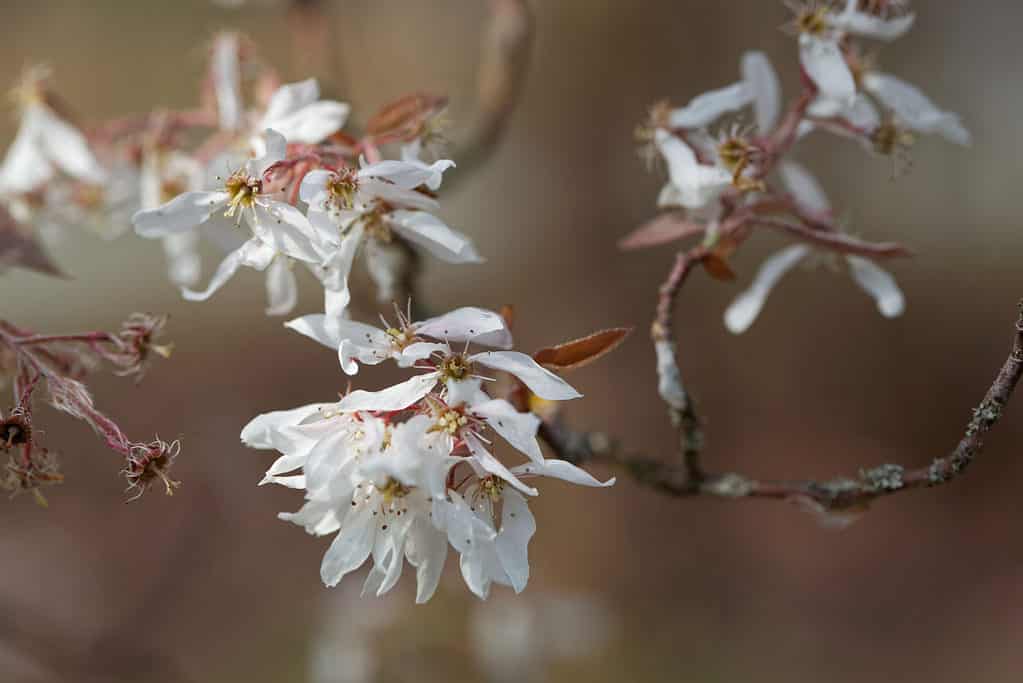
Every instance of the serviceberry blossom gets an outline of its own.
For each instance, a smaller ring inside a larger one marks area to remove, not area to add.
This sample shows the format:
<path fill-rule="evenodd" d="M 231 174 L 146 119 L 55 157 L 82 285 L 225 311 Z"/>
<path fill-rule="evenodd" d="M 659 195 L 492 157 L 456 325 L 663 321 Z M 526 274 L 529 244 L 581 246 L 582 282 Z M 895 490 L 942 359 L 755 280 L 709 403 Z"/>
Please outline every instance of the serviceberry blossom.
<path fill-rule="evenodd" d="M 511 351 L 453 352 L 450 341 L 511 345 L 511 336 L 499 315 L 482 309 L 465 308 L 415 324 L 402 317 L 400 329 L 379 330 L 349 322 L 332 336 L 308 335 L 331 346 L 336 341 L 366 344 L 342 361 L 354 373 L 356 361 L 374 364 L 387 359 L 429 371 L 378 393 L 356 389 L 332 404 L 317 404 L 258 416 L 245 427 L 240 438 L 250 447 L 277 450 L 282 454 L 270 467 L 263 481 L 306 490 L 306 503 L 297 513 L 280 515 L 316 535 L 337 534 L 320 567 L 322 580 L 330 587 L 372 558 L 372 564 L 363 592 L 383 595 L 397 583 L 406 559 L 417 571 L 417 603 L 430 599 L 438 584 L 450 544 L 459 554 L 462 576 L 472 592 L 485 599 L 494 583 L 509 586 L 519 593 L 528 581 L 528 544 L 537 527 L 524 497 L 539 493 L 524 480 L 547 476 L 586 486 L 609 486 L 568 462 L 544 457 L 536 437 L 542 419 L 484 391 L 477 367 L 510 372 L 541 398 L 558 401 L 579 396 L 578 392 L 527 355 Z M 525 463 L 507 466 L 495 454 L 494 433 L 527 459 Z"/>
<path fill-rule="evenodd" d="M 798 244 L 783 248 L 766 260 L 758 270 L 749 288 L 739 295 L 728 308 L 724 315 L 725 326 L 733 333 L 739 334 L 745 331 L 752 325 L 762 308 L 769 294 L 785 274 L 814 255 L 814 250 L 806 244 Z M 856 284 L 875 300 L 878 310 L 884 317 L 891 318 L 901 315 L 905 308 L 905 299 L 893 276 L 868 259 L 856 255 L 846 254 L 835 258 L 832 262 L 840 267 L 844 265 Z M 831 215 L 831 206 L 818 182 L 805 168 L 795 162 L 785 161 L 779 167 L 779 176 L 794 200 L 806 210 L 819 216 Z"/>
<path fill-rule="evenodd" d="M 294 302 L 296 287 L 288 258 L 315 264 L 321 263 L 324 256 L 318 237 L 304 214 L 293 206 L 279 199 L 279 193 L 269 189 L 270 179 L 265 176 L 266 170 L 286 157 L 286 140 L 276 131 L 268 129 L 265 133 L 267 151 L 265 156 L 248 161 L 240 168 L 221 180 L 222 186 L 216 190 L 186 192 L 155 209 L 139 211 L 133 218 L 136 233 L 143 237 L 160 238 L 191 231 L 200 225 L 208 224 L 215 229 L 229 224 L 241 229 L 243 220 L 252 236 L 223 260 L 205 290 L 182 289 L 185 299 L 199 301 L 207 299 L 221 287 L 243 266 L 265 272 L 276 260 L 278 265 L 268 271 L 269 311 L 290 310 Z"/>

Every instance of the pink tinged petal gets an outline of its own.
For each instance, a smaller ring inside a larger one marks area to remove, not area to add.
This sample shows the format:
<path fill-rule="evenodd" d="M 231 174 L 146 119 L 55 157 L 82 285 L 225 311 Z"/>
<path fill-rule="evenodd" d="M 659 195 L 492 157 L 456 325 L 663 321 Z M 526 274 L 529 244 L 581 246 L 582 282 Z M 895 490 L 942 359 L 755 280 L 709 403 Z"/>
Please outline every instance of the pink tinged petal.
<path fill-rule="evenodd" d="M 343 411 L 393 411 L 405 409 L 421 400 L 430 392 L 439 380 L 439 374 L 434 372 L 418 375 L 398 384 L 376 392 L 361 390 L 354 391 L 343 398 L 338 407 Z"/>
<path fill-rule="evenodd" d="M 497 556 L 515 592 L 519 593 L 525 589 L 529 576 L 528 545 L 536 530 L 535 520 L 524 498 L 515 491 L 504 492 L 501 527 L 495 542 Z"/>
<path fill-rule="evenodd" d="M 358 173 L 360 178 L 380 178 L 386 180 L 404 190 L 411 190 L 424 185 L 428 185 L 433 181 L 438 188 L 441 183 L 437 180 L 438 170 L 441 174 L 448 167 L 453 166 L 453 161 L 436 162 L 441 165 L 428 166 L 420 162 L 385 160 L 362 167 Z"/>
<path fill-rule="evenodd" d="M 738 110 L 752 101 L 752 92 L 746 83 L 741 82 L 719 89 L 710 91 L 697 96 L 684 107 L 673 109 L 668 116 L 668 122 L 671 127 L 677 129 L 689 129 L 705 127 L 727 112 Z"/>
<path fill-rule="evenodd" d="M 372 505 L 360 505 L 347 515 L 341 528 L 324 557 L 321 566 L 321 579 L 326 586 L 333 587 L 347 574 L 361 566 L 369 556 L 372 549 L 376 530 L 375 519 L 372 515 Z"/>
<path fill-rule="evenodd" d="M 768 295 L 783 275 L 793 268 L 810 252 L 810 248 L 804 245 L 795 245 L 780 250 L 765 260 L 758 271 L 751 286 L 734 300 L 724 314 L 725 325 L 733 334 L 740 334 L 746 331 L 754 322 L 762 309 Z"/>
<path fill-rule="evenodd" d="M 971 134 L 962 124 L 958 115 L 941 110 L 918 88 L 894 76 L 877 73 L 868 73 L 864 80 L 864 87 L 894 111 L 900 122 L 917 132 L 938 134 L 950 141 L 962 145 L 968 145 L 971 141 Z"/>
<path fill-rule="evenodd" d="M 289 260 L 282 258 L 276 258 L 268 268 L 266 274 L 266 284 L 268 303 L 266 314 L 270 316 L 284 315 L 293 310 L 297 302 L 298 294 L 297 282 Z"/>
<path fill-rule="evenodd" d="M 181 293 L 185 299 L 191 301 L 205 301 L 230 280 L 240 267 L 245 266 L 262 271 L 269 266 L 275 255 L 273 248 L 266 245 L 254 238 L 245 243 L 238 249 L 228 254 L 218 267 L 205 290 L 199 291 L 183 288 Z"/>
<path fill-rule="evenodd" d="M 857 11 L 855 0 L 850 0 L 843 12 L 831 18 L 830 22 L 833 27 L 846 32 L 860 36 L 885 41 L 891 41 L 899 38 L 911 29 L 915 21 L 915 14 L 906 14 L 887 19 L 863 12 Z"/>
<path fill-rule="evenodd" d="M 823 96 L 840 104 L 843 108 L 851 106 L 856 94 L 856 86 L 851 72 L 840 47 L 836 41 L 803 34 L 799 37 L 800 59 L 803 68 Z"/>
<path fill-rule="evenodd" d="M 318 264 L 323 261 L 323 257 L 312 241 L 313 230 L 306 217 L 296 208 L 283 202 L 261 199 L 249 209 L 245 211 L 245 215 L 254 234 L 265 243 L 273 247 L 276 251 L 301 261 Z"/>
<path fill-rule="evenodd" d="M 732 183 L 732 175 L 720 167 L 700 164 L 691 148 L 677 137 L 662 129 L 658 129 L 655 134 L 655 144 L 667 163 L 670 180 L 673 186 L 672 199 L 680 206 L 692 209 L 702 208 L 715 199 Z"/>
<path fill-rule="evenodd" d="M 453 230 L 433 215 L 422 211 L 413 211 L 397 210 L 388 215 L 390 226 L 403 237 L 442 261 L 455 264 L 466 263 L 481 263 L 485 260 L 478 254 L 471 240 L 463 234 Z"/>
<path fill-rule="evenodd" d="M 471 356 L 470 360 L 481 365 L 509 373 L 517 377 L 538 397 L 549 400 L 567 400 L 581 397 L 582 395 L 561 378 L 539 365 L 528 355 L 514 351 L 486 351 Z"/>
<path fill-rule="evenodd" d="M 803 165 L 790 161 L 780 163 L 778 169 L 783 184 L 787 190 L 803 208 L 817 214 L 828 214 L 831 210 L 830 203 L 822 188 L 814 176 Z"/>
<path fill-rule="evenodd" d="M 429 319 L 415 325 L 415 334 L 436 339 L 453 342 L 471 341 L 478 344 L 499 348 L 508 349 L 512 344 L 511 334 L 502 316 L 492 311 L 474 307 L 463 307 L 437 317 Z"/>
<path fill-rule="evenodd" d="M 235 131 L 239 129 L 242 121 L 243 105 L 241 100 L 240 85 L 239 42 L 237 34 L 221 34 L 215 40 L 211 63 L 214 92 L 217 104 L 219 124 L 222 130 Z"/>
<path fill-rule="evenodd" d="M 869 260 L 858 256 L 846 256 L 853 279 L 863 290 L 875 300 L 879 311 L 885 318 L 892 318 L 901 315 L 905 308 L 905 299 L 893 276 Z"/>
<path fill-rule="evenodd" d="M 322 314 L 309 314 L 286 322 L 283 326 L 309 338 L 331 349 L 337 349 L 340 343 L 336 327 L 329 324 L 327 315 Z"/>
<path fill-rule="evenodd" d="M 47 155 L 56 166 L 69 175 L 79 180 L 91 183 L 102 183 L 108 175 L 94 155 L 83 134 L 73 126 L 63 120 L 45 106 L 38 106 L 39 117 L 39 141 Z"/>
<path fill-rule="evenodd" d="M 308 204 L 313 204 L 318 197 L 321 201 L 326 198 L 326 186 L 328 181 L 337 174 L 331 171 L 322 169 L 316 169 L 309 172 L 304 176 L 300 185 L 299 194 L 300 199 Z"/>
<path fill-rule="evenodd" d="M 241 433 L 241 441 L 248 447 L 259 449 L 277 448 L 271 435 L 282 428 L 299 424 L 309 417 L 319 414 L 320 410 L 336 404 L 316 403 L 288 410 L 277 411 L 261 414 L 246 424 Z"/>
<path fill-rule="evenodd" d="M 445 534 L 434 528 L 427 521 L 416 518 L 405 548 L 406 557 L 411 565 L 417 569 L 417 585 L 416 604 L 424 604 L 433 596 L 441 578 L 448 551 L 447 540 Z"/>
<path fill-rule="evenodd" d="M 269 128 L 277 120 L 285 117 L 318 100 L 319 96 L 319 89 L 316 79 L 311 78 L 303 81 L 283 85 L 275 91 L 271 97 L 261 123 L 261 128 Z"/>
<path fill-rule="evenodd" d="M 487 472 L 498 477 L 529 496 L 538 496 L 538 491 L 534 488 L 528 486 L 519 480 L 517 476 L 495 457 L 490 453 L 478 438 L 470 434 L 466 434 L 464 440 L 476 462 Z"/>
<path fill-rule="evenodd" d="M 590 487 L 609 487 L 614 485 L 617 480 L 613 477 L 603 483 L 584 470 L 566 461 L 555 459 L 546 459 L 539 463 L 529 463 L 512 468 L 513 473 L 522 476 L 526 475 L 541 476 L 560 479 L 573 484 Z"/>
<path fill-rule="evenodd" d="M 32 107 L 25 111 L 24 118 L 16 136 L 0 166 L 0 191 L 18 194 L 28 192 L 35 189 L 50 179 L 54 173 L 54 169 L 44 152 L 38 138 L 38 126 L 34 122 L 32 117 L 38 117 L 38 107 Z"/>
<path fill-rule="evenodd" d="M 544 458 L 536 436 L 541 421 L 537 416 L 531 413 L 519 413 L 508 401 L 501 399 L 494 399 L 489 401 L 472 406 L 472 413 L 485 419 L 486 423 L 505 439 L 512 446 L 535 462 L 543 462 Z"/>
<path fill-rule="evenodd" d="M 753 51 L 744 54 L 741 61 L 741 67 L 742 77 L 751 95 L 755 118 L 760 135 L 767 135 L 776 124 L 781 110 L 781 89 L 778 77 L 768 58 L 763 52 Z"/>
<path fill-rule="evenodd" d="M 224 210 L 230 198 L 226 192 L 186 192 L 174 198 L 158 208 L 136 212 L 132 219 L 136 233 L 140 236 L 149 238 L 162 237 L 190 230 L 207 221 L 213 213 Z"/>
<path fill-rule="evenodd" d="M 319 101 L 308 105 L 288 115 L 273 121 L 269 127 L 277 131 L 289 141 L 295 143 L 316 144 L 321 142 L 341 129 L 347 119 L 350 109 L 347 104 L 334 101 Z"/>

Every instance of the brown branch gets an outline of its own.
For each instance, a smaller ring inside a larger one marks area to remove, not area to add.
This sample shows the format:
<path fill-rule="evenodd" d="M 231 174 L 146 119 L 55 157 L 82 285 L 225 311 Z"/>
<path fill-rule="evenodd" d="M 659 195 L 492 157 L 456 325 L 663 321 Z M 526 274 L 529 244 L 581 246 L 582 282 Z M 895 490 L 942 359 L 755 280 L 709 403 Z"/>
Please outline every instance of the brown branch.
<path fill-rule="evenodd" d="M 750 223 L 778 230 L 807 243 L 839 253 L 863 256 L 870 258 L 886 258 L 911 256 L 912 252 L 901 244 L 889 242 L 875 243 L 863 241 L 843 233 L 828 231 L 780 219 L 768 217 L 755 217 Z"/>
<path fill-rule="evenodd" d="M 965 471 L 983 447 L 983 438 L 999 419 L 1023 373 L 1023 302 L 1014 328 L 1011 351 L 979 405 L 974 409 L 963 436 L 951 454 L 935 459 L 927 466 L 911 470 L 896 464 L 884 464 L 861 471 L 857 477 L 842 477 L 825 481 L 761 481 L 737 473 L 707 473 L 698 462 L 703 443 L 699 421 L 678 369 L 672 322 L 674 305 L 680 290 L 693 268 L 707 256 L 706 248 L 698 247 L 686 252 L 680 252 L 665 282 L 660 288 L 656 317 L 651 332 L 658 358 L 659 391 L 679 434 L 680 445 L 677 458 L 667 461 L 628 452 L 618 443 L 602 434 L 572 431 L 559 418 L 542 424 L 540 435 L 559 457 L 574 463 L 605 462 L 625 469 L 640 483 L 673 496 L 709 495 L 724 498 L 757 498 L 780 499 L 809 504 L 813 509 L 834 512 L 861 510 L 876 498 L 911 489 L 936 486 L 949 482 Z"/>

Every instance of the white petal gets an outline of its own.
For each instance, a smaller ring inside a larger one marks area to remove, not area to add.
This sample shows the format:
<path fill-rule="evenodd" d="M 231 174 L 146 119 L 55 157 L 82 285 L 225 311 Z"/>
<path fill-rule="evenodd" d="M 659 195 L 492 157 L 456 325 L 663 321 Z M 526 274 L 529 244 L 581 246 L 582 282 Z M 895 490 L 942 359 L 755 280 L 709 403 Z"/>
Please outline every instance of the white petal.
<path fill-rule="evenodd" d="M 823 96 L 842 104 L 842 108 L 851 106 L 856 93 L 856 84 L 838 42 L 805 34 L 801 34 L 799 40 L 801 65 Z"/>
<path fill-rule="evenodd" d="M 290 312 L 296 306 L 298 295 L 298 289 L 296 279 L 290 261 L 285 258 L 275 258 L 267 270 L 266 275 L 266 284 L 268 300 L 268 306 L 265 313 L 271 316 L 284 315 Z"/>
<path fill-rule="evenodd" d="M 469 378 L 461 380 L 453 380 L 449 379 L 445 381 L 445 385 L 446 393 L 445 400 L 449 406 L 458 406 L 464 404 L 471 406 L 488 401 L 491 397 L 481 390 L 482 379 L 477 378 Z"/>
<path fill-rule="evenodd" d="M 267 128 L 262 135 L 254 140 L 253 148 L 256 152 L 256 157 L 246 162 L 245 167 L 249 175 L 255 177 L 262 177 L 268 168 L 279 161 L 283 160 L 286 156 L 287 141 L 285 137 L 275 130 Z"/>
<path fill-rule="evenodd" d="M 427 342 L 416 342 L 403 348 L 397 357 L 396 361 L 400 367 L 412 367 L 417 361 L 428 358 L 435 353 L 446 353 L 450 352 L 450 347 L 446 344 Z"/>
<path fill-rule="evenodd" d="M 325 555 L 321 567 L 321 578 L 324 584 L 330 587 L 336 586 L 343 577 L 363 564 L 372 550 L 376 527 L 372 515 L 372 505 L 361 505 L 346 517 L 344 524 Z"/>
<path fill-rule="evenodd" d="M 245 243 L 238 249 L 228 254 L 218 267 L 205 290 L 197 291 L 186 288 L 182 288 L 182 294 L 185 299 L 191 301 L 205 301 L 224 285 L 237 271 L 242 266 L 247 266 L 259 270 L 263 270 L 269 266 L 275 255 L 274 249 L 254 238 Z"/>
<path fill-rule="evenodd" d="M 282 135 L 289 141 L 294 143 L 315 144 L 321 142 L 338 131 L 342 128 L 348 116 L 350 108 L 347 104 L 333 101 L 319 101 L 308 105 L 286 116 L 274 120 L 270 126 Z"/>
<path fill-rule="evenodd" d="M 428 601 L 434 594 L 441 578 L 448 551 L 446 535 L 420 519 L 416 519 L 405 549 L 407 559 L 417 570 L 417 585 L 416 604 L 422 604 Z"/>
<path fill-rule="evenodd" d="M 392 228 L 403 237 L 422 248 L 437 258 L 448 263 L 481 263 L 485 260 L 478 254 L 471 240 L 466 236 L 453 230 L 433 215 L 422 211 L 411 211 L 400 210 L 389 213 L 389 222 Z"/>
<path fill-rule="evenodd" d="M 348 320 L 338 320 L 333 324 L 337 326 L 337 334 L 341 341 L 338 347 L 339 361 L 344 372 L 349 375 L 355 375 L 358 371 L 358 366 L 356 362 L 371 365 L 378 364 L 393 356 L 393 347 L 391 339 L 384 331 L 366 324 Z"/>
<path fill-rule="evenodd" d="M 753 51 L 744 54 L 741 61 L 741 69 L 743 80 L 750 92 L 758 131 L 762 135 L 768 134 L 773 128 L 777 122 L 781 107 L 781 89 L 778 77 L 768 58 L 763 52 Z"/>
<path fill-rule="evenodd" d="M 361 224 L 352 227 L 348 234 L 344 236 L 339 247 L 331 256 L 324 265 L 322 281 L 325 291 L 325 312 L 331 317 L 340 317 L 344 314 L 351 300 L 351 296 L 348 281 L 355 257 L 362 242 L 364 228 Z"/>
<path fill-rule="evenodd" d="M 18 194 L 34 190 L 53 176 L 54 168 L 44 152 L 39 141 L 38 126 L 34 119 L 38 118 L 38 106 L 27 110 L 14 140 L 7 152 L 0 170 L 0 191 Z"/>
<path fill-rule="evenodd" d="M 265 243 L 272 246 L 275 250 L 293 258 L 310 263 L 321 264 L 323 256 L 314 245 L 312 240 L 313 230 L 306 217 L 295 207 L 283 202 L 261 199 L 256 202 L 245 214 L 253 233 Z"/>
<path fill-rule="evenodd" d="M 470 434 L 466 434 L 464 440 L 476 462 L 489 473 L 498 477 L 529 496 L 538 496 L 538 491 L 534 488 L 530 487 L 525 484 L 502 463 L 490 453 L 478 438 Z"/>
<path fill-rule="evenodd" d="M 214 92 L 217 104 L 219 124 L 222 130 L 235 131 L 239 129 L 242 121 L 243 105 L 241 99 L 240 84 L 239 44 L 238 35 L 231 33 L 220 34 L 215 40 L 211 64 Z"/>
<path fill-rule="evenodd" d="M 825 214 L 831 211 L 831 206 L 822 188 L 814 176 L 802 165 L 792 161 L 784 161 L 778 167 L 779 174 L 784 185 L 788 191 L 802 207 L 818 214 Z"/>
<path fill-rule="evenodd" d="M 301 182 L 299 194 L 300 199 L 308 204 L 312 204 L 320 195 L 325 195 L 327 182 L 336 174 L 331 171 L 323 169 L 317 169 L 306 173 Z"/>
<path fill-rule="evenodd" d="M 424 185 L 433 190 L 440 187 L 443 172 L 455 164 L 449 160 L 442 160 L 429 165 L 419 162 L 386 160 L 365 166 L 359 171 L 360 178 L 382 178 L 405 190 L 411 190 Z"/>
<path fill-rule="evenodd" d="M 136 212 L 132 219 L 137 234 L 143 237 L 154 238 L 187 231 L 207 221 L 213 213 L 225 208 L 230 198 L 226 192 L 186 192 L 174 198 L 160 207 Z"/>
<path fill-rule="evenodd" d="M 360 179 L 357 204 L 368 205 L 377 199 L 382 200 L 393 207 L 421 211 L 433 211 L 439 209 L 439 202 L 431 197 L 421 192 L 401 188 L 394 184 L 375 178 Z"/>
<path fill-rule="evenodd" d="M 720 167 L 700 164 L 691 148 L 677 137 L 659 128 L 655 134 L 655 144 L 667 163 L 669 175 L 675 190 L 672 194 L 672 200 L 677 201 L 678 205 L 692 209 L 699 209 L 716 199 L 732 182 L 732 175 Z"/>
<path fill-rule="evenodd" d="M 329 348 L 337 350 L 340 340 L 336 327 L 329 324 L 327 315 L 321 314 L 310 314 L 287 321 L 284 326 L 317 342 Z"/>
<path fill-rule="evenodd" d="M 186 231 L 165 236 L 161 241 L 168 261 L 168 276 L 173 283 L 180 286 L 190 286 L 197 283 L 201 274 L 201 260 L 198 250 L 199 235 L 197 231 Z"/>
<path fill-rule="evenodd" d="M 875 300 L 879 311 L 884 317 L 891 318 L 901 315 L 905 308 L 905 299 L 893 276 L 867 259 L 855 256 L 847 256 L 846 258 L 850 266 L 852 276 L 858 285 Z"/>
<path fill-rule="evenodd" d="M 878 73 L 868 73 L 864 79 L 864 87 L 892 109 L 901 122 L 913 130 L 924 133 L 936 133 L 957 144 L 968 145 L 971 140 L 971 134 L 964 128 L 957 114 L 940 110 L 933 102 L 916 87 L 894 76 Z"/>
<path fill-rule="evenodd" d="M 529 463 L 511 468 L 512 472 L 520 476 L 527 475 L 550 477 L 560 479 L 578 485 L 590 487 L 609 487 L 614 485 L 617 480 L 613 477 L 603 483 L 584 470 L 566 461 L 555 459 L 547 459 L 537 463 Z"/>
<path fill-rule="evenodd" d="M 498 558 L 511 583 L 513 589 L 518 593 L 525 589 L 529 576 L 528 545 L 536 530 L 535 520 L 524 498 L 515 491 L 506 491 L 503 498 L 502 521 L 500 531 L 495 542 Z"/>
<path fill-rule="evenodd" d="M 106 179 L 107 174 L 94 155 L 82 133 L 44 106 L 39 106 L 40 125 L 39 138 L 47 156 L 63 171 L 74 178 L 94 184 L 101 183 Z"/>
<path fill-rule="evenodd" d="M 489 426 L 499 434 L 511 445 L 535 462 L 542 462 L 544 458 L 536 437 L 541 421 L 537 416 L 531 413 L 520 413 L 508 401 L 501 399 L 494 399 L 483 403 L 472 406 L 472 413 L 484 418 Z"/>
<path fill-rule="evenodd" d="M 338 406 L 341 411 L 394 411 L 404 409 L 416 403 L 428 394 L 438 381 L 439 377 L 438 373 L 432 372 L 423 375 L 419 375 L 398 384 L 376 392 L 357 390 L 344 397 Z"/>
<path fill-rule="evenodd" d="M 891 41 L 900 37 L 910 30 L 915 20 L 915 14 L 906 14 L 888 19 L 884 19 L 874 15 L 857 11 L 855 2 L 848 2 L 846 10 L 830 19 L 831 25 L 841 30 L 860 36 L 887 41 Z"/>
<path fill-rule="evenodd" d="M 737 297 L 724 313 L 725 326 L 734 334 L 743 333 L 752 325 L 762 308 L 768 295 L 783 275 L 797 265 L 811 250 L 805 245 L 793 245 L 777 252 L 765 260 L 758 271 L 751 286 Z"/>
<path fill-rule="evenodd" d="M 741 82 L 719 89 L 710 91 L 697 96 L 684 107 L 672 110 L 669 114 L 668 122 L 672 128 L 681 129 L 701 128 L 707 126 L 726 112 L 738 110 L 751 102 L 753 95 L 747 83 Z"/>
<path fill-rule="evenodd" d="M 274 122 L 285 117 L 318 100 L 319 96 L 319 89 L 316 79 L 312 78 L 306 80 L 284 85 L 277 89 L 271 97 L 259 128 L 270 128 Z"/>
<path fill-rule="evenodd" d="M 538 397 L 549 400 L 568 400 L 583 396 L 562 379 L 538 364 L 528 355 L 514 351 L 486 351 L 471 356 L 470 360 L 488 367 L 507 372 L 517 377 Z"/>
<path fill-rule="evenodd" d="M 456 343 L 468 341 L 487 346 L 506 349 L 510 348 L 512 344 L 511 334 L 503 317 L 495 312 L 477 307 L 462 307 L 440 316 L 429 319 L 415 325 L 415 332 L 419 335 Z"/>
<path fill-rule="evenodd" d="M 288 410 L 276 411 L 259 415 L 248 423 L 241 432 L 241 439 L 244 444 L 252 448 L 261 449 L 275 448 L 271 433 L 286 426 L 297 425 L 310 416 L 318 414 L 321 409 L 335 404 L 317 403 Z"/>

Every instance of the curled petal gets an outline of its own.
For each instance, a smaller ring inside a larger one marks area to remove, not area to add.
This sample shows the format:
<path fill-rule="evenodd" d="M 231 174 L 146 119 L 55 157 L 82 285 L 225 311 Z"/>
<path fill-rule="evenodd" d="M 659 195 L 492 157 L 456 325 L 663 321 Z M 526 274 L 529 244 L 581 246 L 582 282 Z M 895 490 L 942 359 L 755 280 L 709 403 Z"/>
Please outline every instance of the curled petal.
<path fill-rule="evenodd" d="M 749 104 L 752 100 L 753 94 L 748 84 L 743 81 L 723 88 L 704 93 L 694 98 L 684 107 L 673 109 L 668 116 L 669 126 L 676 129 L 689 129 L 705 127 L 725 113 L 737 110 Z"/>
<path fill-rule="evenodd" d="M 831 19 L 832 26 L 840 30 L 863 37 L 886 41 L 892 41 L 902 36 L 911 29 L 915 21 L 915 15 L 911 13 L 898 16 L 887 19 L 863 12 L 857 11 L 857 0 L 849 0 L 845 10 Z"/>
<path fill-rule="evenodd" d="M 892 109 L 900 121 L 915 132 L 938 134 L 950 141 L 962 145 L 968 145 L 972 139 L 970 133 L 962 124 L 958 115 L 941 110 L 925 95 L 916 87 L 894 76 L 878 73 L 868 73 L 864 79 L 864 87 Z"/>
<path fill-rule="evenodd" d="M 276 257 L 269 267 L 266 273 L 266 285 L 268 300 L 266 314 L 271 316 L 284 315 L 290 312 L 297 303 L 298 291 L 296 279 L 289 259 Z"/>
<path fill-rule="evenodd" d="M 683 141 L 664 130 L 660 129 L 655 132 L 655 144 L 666 161 L 671 182 L 670 203 L 692 209 L 699 209 L 716 199 L 732 182 L 732 175 L 722 168 L 699 163 L 693 150 Z M 662 191 L 662 200 L 669 200 Z"/>
<path fill-rule="evenodd" d="M 470 239 L 465 235 L 453 230 L 433 215 L 422 211 L 410 211 L 401 210 L 390 213 L 390 224 L 399 234 L 437 258 L 448 263 L 481 263 L 485 260 L 479 255 Z"/>
<path fill-rule="evenodd" d="M 182 294 L 185 299 L 191 301 L 205 301 L 224 285 L 237 271 L 240 267 L 245 266 L 261 271 L 266 269 L 272 261 L 276 253 L 273 248 L 254 238 L 245 243 L 241 247 L 227 255 L 218 267 L 205 290 L 197 291 L 186 288 L 182 288 Z"/>
<path fill-rule="evenodd" d="M 561 378 L 539 365 L 528 355 L 514 351 L 487 351 L 470 356 L 471 361 L 494 369 L 510 373 L 519 379 L 538 397 L 549 400 L 569 400 L 583 396 Z"/>
<path fill-rule="evenodd" d="M 278 411 L 262 414 L 252 420 L 243 428 L 240 438 L 245 445 L 252 448 L 261 449 L 277 448 L 280 444 L 275 439 L 273 434 L 282 428 L 299 424 L 309 417 L 318 414 L 320 410 L 334 404 L 316 403 L 293 409 Z"/>
<path fill-rule="evenodd" d="M 495 312 L 477 307 L 463 307 L 440 316 L 418 323 L 415 327 L 415 334 L 450 342 L 464 342 L 468 341 L 497 348 L 510 348 L 512 344 L 511 334 L 502 316 Z"/>
<path fill-rule="evenodd" d="M 891 318 L 901 315 L 905 308 L 905 299 L 893 276 L 869 260 L 861 257 L 853 256 L 846 256 L 853 279 L 861 288 L 875 300 L 879 311 L 884 317 Z"/>
<path fill-rule="evenodd" d="M 726 327 L 734 334 L 742 334 L 752 325 L 762 308 L 768 295 L 783 275 L 797 265 L 811 250 L 807 245 L 794 245 L 783 249 L 769 257 L 759 269 L 750 287 L 736 298 L 726 311 L 724 318 Z"/>
<path fill-rule="evenodd" d="M 502 518 L 501 528 L 495 543 L 498 558 L 515 592 L 520 593 L 525 589 L 529 576 L 528 545 L 536 530 L 535 520 L 524 498 L 515 491 L 506 491 L 503 497 Z"/>
<path fill-rule="evenodd" d="M 592 487 L 609 487 L 614 485 L 617 480 L 613 477 L 603 483 L 584 470 L 566 461 L 555 459 L 546 459 L 539 462 L 529 463 L 512 468 L 512 472 L 521 476 L 527 475 L 548 477 L 560 479 L 578 485 Z"/>
<path fill-rule="evenodd" d="M 439 381 L 439 375 L 435 371 L 422 375 L 418 375 L 398 384 L 379 391 L 374 392 L 363 390 L 356 390 L 344 397 L 338 406 L 340 411 L 393 411 L 405 409 L 416 403 L 428 394 Z"/>
<path fill-rule="evenodd" d="M 540 424 L 540 419 L 532 413 L 520 413 L 507 401 L 503 399 L 494 399 L 483 403 L 474 405 L 471 410 L 475 414 L 484 418 L 488 425 L 504 438 L 511 445 L 537 463 L 543 462 L 543 455 L 536 437 Z"/>

